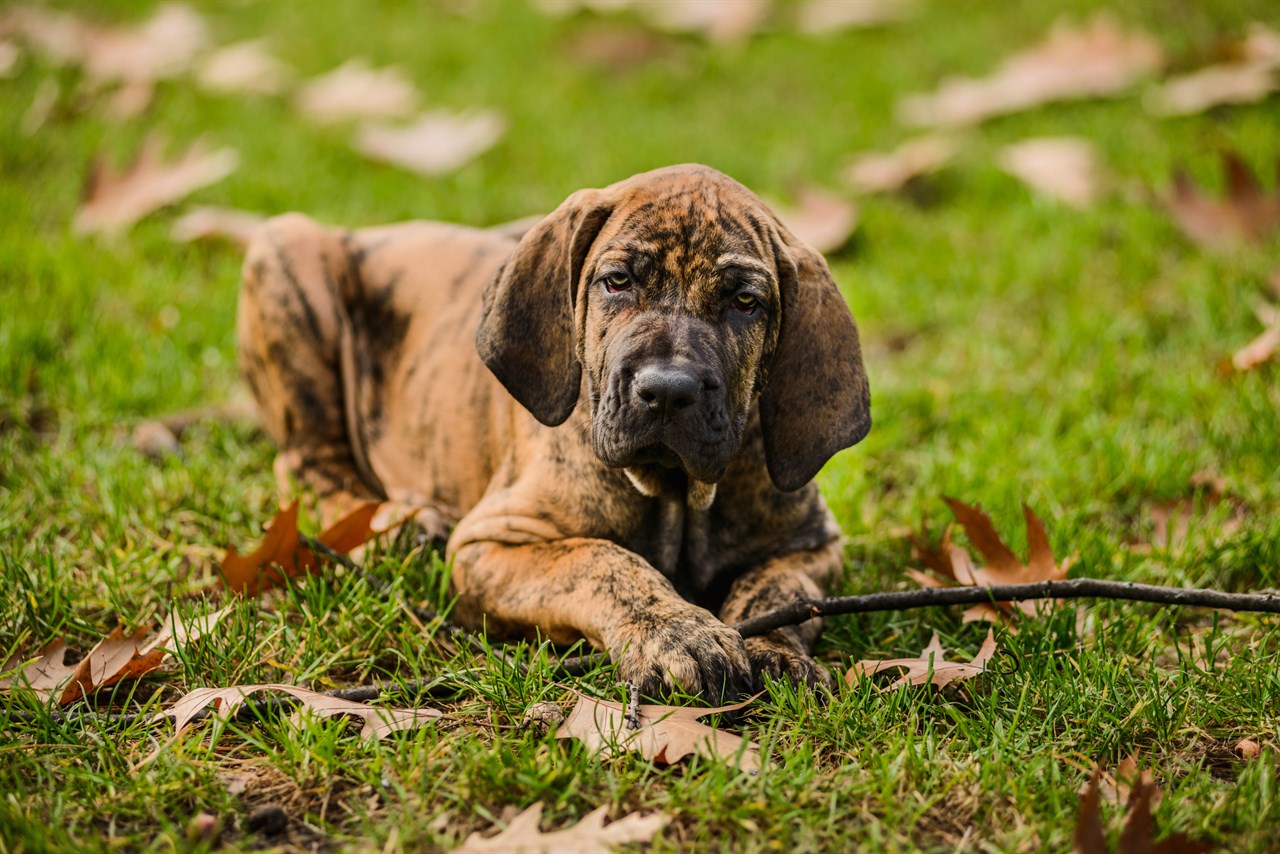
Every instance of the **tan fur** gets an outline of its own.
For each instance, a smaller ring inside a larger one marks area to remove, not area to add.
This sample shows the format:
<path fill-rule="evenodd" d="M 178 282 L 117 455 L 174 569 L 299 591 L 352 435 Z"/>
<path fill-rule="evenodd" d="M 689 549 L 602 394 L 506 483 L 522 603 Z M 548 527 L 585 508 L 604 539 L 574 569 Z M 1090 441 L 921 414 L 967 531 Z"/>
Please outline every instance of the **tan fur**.
<path fill-rule="evenodd" d="M 315 490 L 328 517 L 369 496 L 421 507 L 417 520 L 430 537 L 448 538 L 459 621 L 503 635 L 541 635 L 565 644 L 583 637 L 617 658 L 621 676 L 653 693 L 663 685 L 721 693 L 745 691 L 762 672 L 820 682 L 825 676 L 809 657 L 818 626 L 784 630 L 746 643 L 726 624 L 821 591 L 842 562 L 836 526 L 809 478 L 831 453 L 860 439 L 870 421 L 856 330 L 820 256 L 791 237 L 751 192 L 706 167 L 673 167 L 577 194 L 522 236 L 424 222 L 352 231 L 324 227 L 296 213 L 271 220 L 248 250 L 239 313 L 240 362 L 280 453 L 278 468 Z M 684 378 L 692 396 L 646 397 L 653 376 Z M 628 270 L 629 284 L 615 293 L 600 271 Z M 758 294 L 758 310 L 741 310 L 735 295 Z"/>

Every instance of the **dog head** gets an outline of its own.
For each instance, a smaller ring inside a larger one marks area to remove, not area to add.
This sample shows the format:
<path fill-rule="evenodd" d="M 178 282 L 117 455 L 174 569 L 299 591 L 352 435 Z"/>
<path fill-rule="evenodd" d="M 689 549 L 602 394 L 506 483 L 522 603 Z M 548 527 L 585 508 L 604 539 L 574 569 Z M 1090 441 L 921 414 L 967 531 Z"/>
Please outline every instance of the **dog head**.
<path fill-rule="evenodd" d="M 737 452 L 753 405 L 758 402 L 768 472 L 778 489 L 796 490 L 808 482 L 834 452 L 860 441 L 870 428 L 869 393 L 855 324 L 820 254 L 795 239 L 751 191 L 711 168 L 689 165 L 647 172 L 601 190 L 580 190 L 523 236 L 508 263 L 486 290 L 477 341 L 480 356 L 511 394 L 546 426 L 564 423 L 584 392 L 589 398 L 592 446 L 604 464 L 631 469 L 657 466 L 682 470 L 695 480 L 715 484 Z"/>

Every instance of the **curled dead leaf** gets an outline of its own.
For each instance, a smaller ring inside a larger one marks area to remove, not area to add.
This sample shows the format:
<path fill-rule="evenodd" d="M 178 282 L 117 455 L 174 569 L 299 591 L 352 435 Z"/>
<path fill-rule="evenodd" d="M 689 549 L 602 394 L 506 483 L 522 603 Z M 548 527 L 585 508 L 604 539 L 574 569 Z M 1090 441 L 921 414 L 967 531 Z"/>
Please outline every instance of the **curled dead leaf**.
<path fill-rule="evenodd" d="M 357 58 L 348 61 L 332 71 L 312 79 L 299 90 L 295 98 L 295 107 L 306 117 L 318 123 L 327 124 L 352 119 L 387 119 L 407 117 L 417 108 L 418 92 L 398 68 L 372 69 L 366 61 Z"/>
<path fill-rule="evenodd" d="M 197 141 L 175 160 L 166 163 L 162 156 L 163 143 L 153 136 L 148 138 L 133 163 L 119 172 L 108 170 L 100 160 L 95 161 L 88 184 L 85 199 L 74 217 L 73 228 L 78 233 L 114 233 L 126 230 L 143 217 L 227 176 L 237 168 L 237 154 L 229 149 L 210 150 L 203 142 Z"/>
<path fill-rule="evenodd" d="M 664 764 L 672 764 L 690 755 L 717 757 L 742 770 L 755 772 L 760 768 L 758 745 L 739 736 L 703 724 L 697 719 L 708 715 L 740 710 L 754 701 L 756 696 L 735 705 L 712 708 L 679 707 L 645 704 L 638 704 L 639 728 L 633 728 L 628 720 L 628 709 L 620 704 L 588 697 L 575 691 L 578 701 L 556 733 L 557 739 L 578 738 L 592 751 L 609 757 L 627 751 L 637 752 L 646 758 Z"/>
<path fill-rule="evenodd" d="M 984 673 L 987 665 L 998 649 L 993 632 L 989 630 L 987 636 L 977 654 L 968 662 L 947 662 L 944 657 L 945 652 L 936 633 L 919 657 L 884 660 L 861 660 L 855 663 L 846 674 L 846 682 L 851 684 L 885 670 L 893 668 L 902 668 L 903 672 L 899 678 L 884 689 L 876 685 L 876 690 L 891 690 L 900 686 L 929 684 L 942 688 L 956 682 L 971 679 Z"/>
<path fill-rule="evenodd" d="M 795 194 L 797 203 L 795 207 L 774 203 L 772 207 L 780 220 L 797 238 L 822 253 L 830 253 L 839 249 L 847 243 L 856 228 L 858 217 L 857 209 L 853 203 L 833 193 L 817 187 L 807 186 L 798 189 Z"/>
<path fill-rule="evenodd" d="M 1202 854 L 1213 849 L 1213 845 L 1193 840 L 1184 833 L 1171 834 L 1156 842 L 1152 811 L 1162 793 L 1155 783 L 1151 772 L 1145 770 L 1135 776 L 1127 802 L 1125 820 L 1116 850 L 1117 854 Z M 1100 785 L 1103 774 L 1100 766 L 1095 765 L 1093 773 L 1084 788 L 1074 834 L 1074 851 L 1078 854 L 1107 854 L 1106 834 L 1102 823 Z"/>
<path fill-rule="evenodd" d="M 220 717 L 227 717 L 256 694 L 268 691 L 282 692 L 299 701 L 299 711 L 325 718 L 343 716 L 363 721 L 361 736 L 368 739 L 382 739 L 395 732 L 419 727 L 443 717 L 443 712 L 430 708 L 403 709 L 376 707 L 289 685 L 268 683 L 238 686 L 198 688 L 189 692 L 165 709 L 152 715 L 149 722 L 154 723 L 173 718 L 175 732 L 181 732 L 199 714 L 211 706 Z M 301 722 L 301 716 L 295 713 L 294 722 Z"/>
<path fill-rule="evenodd" d="M 538 829 L 543 807 L 539 801 L 515 816 L 499 834 L 485 839 L 480 832 L 472 833 L 460 848 L 455 850 L 460 854 L 487 854 L 491 852 L 522 852 L 526 854 L 559 854 L 568 850 L 585 854 L 605 854 L 627 844 L 649 842 L 669 822 L 669 817 L 659 813 L 631 814 L 604 825 L 608 807 L 601 806 L 591 812 L 575 825 L 556 831 L 543 832 Z"/>
<path fill-rule="evenodd" d="M 1086 208 L 1095 201 L 1100 192 L 1101 182 L 1093 145 L 1084 139 L 1065 137 L 1047 137 L 1028 140 L 1003 148 L 999 156 L 1000 167 L 1005 171 L 1023 181 L 1036 191 L 1076 208 Z"/>
<path fill-rule="evenodd" d="M 140 678 L 160 668 L 176 652 L 213 629 L 234 607 L 228 607 L 185 622 L 171 613 L 155 636 L 147 639 L 151 629 L 145 625 L 128 634 L 121 626 L 116 628 L 77 663 L 69 665 L 65 663 L 68 647 L 61 639 L 46 647 L 39 658 L 0 682 L 0 690 L 9 690 L 15 685 L 25 685 L 42 699 L 53 699 L 58 705 L 65 706 L 95 691 L 127 680 Z"/>
<path fill-rule="evenodd" d="M 801 32 L 812 35 L 819 35 L 847 29 L 877 27 L 905 20 L 918 14 L 921 6 L 915 0 L 806 0 L 798 8 L 796 14 L 797 29 Z"/>
<path fill-rule="evenodd" d="M 994 117 L 1062 100 L 1121 95 L 1161 65 L 1164 59 L 1158 43 L 1144 32 L 1124 32 L 1107 13 L 1100 13 L 1080 29 L 1061 21 L 1054 25 L 1045 41 L 1006 59 L 992 76 L 984 78 L 951 78 L 944 81 L 933 95 L 912 95 L 899 104 L 899 117 L 908 124 L 928 127 L 973 125 Z"/>
<path fill-rule="evenodd" d="M 938 171 L 951 161 L 955 154 L 955 143 L 948 137 L 930 135 L 906 141 L 891 153 L 878 153 L 870 152 L 857 155 L 844 174 L 847 182 L 857 190 L 870 193 L 896 191 L 916 179 Z"/>
<path fill-rule="evenodd" d="M 1261 754 L 1261 747 L 1257 742 L 1246 738 L 1238 741 L 1234 747 L 1234 752 L 1243 759 L 1249 760 L 1258 758 Z"/>
<path fill-rule="evenodd" d="M 505 131 L 505 119 L 495 110 L 481 110 L 459 113 L 438 110 L 425 113 L 412 123 L 403 127 L 388 125 L 367 125 L 361 128 L 354 143 L 357 150 L 366 156 L 430 176 L 441 175 L 456 170 L 494 145 Z"/>
<path fill-rule="evenodd" d="M 242 247 L 248 244 L 266 218 L 260 214 L 230 208 L 210 206 L 197 206 L 175 220 L 170 231 L 170 238 L 178 242 L 189 242 L 222 239 Z"/>
<path fill-rule="evenodd" d="M 290 69 L 270 53 L 265 42 L 261 40 L 249 40 L 225 46 L 214 52 L 203 60 L 196 75 L 197 84 L 207 91 L 218 93 L 244 93 L 268 95 L 278 94 L 283 91 L 292 75 Z"/>
<path fill-rule="evenodd" d="M 1259 241 L 1280 231 L 1280 187 L 1268 194 L 1250 169 L 1236 152 L 1224 152 L 1223 157 L 1227 188 L 1226 197 L 1220 198 L 1206 193 L 1192 182 L 1184 171 L 1175 172 L 1173 192 L 1163 197 L 1165 207 L 1186 236 L 1196 244 L 1213 248 L 1232 248 L 1242 243 Z"/>

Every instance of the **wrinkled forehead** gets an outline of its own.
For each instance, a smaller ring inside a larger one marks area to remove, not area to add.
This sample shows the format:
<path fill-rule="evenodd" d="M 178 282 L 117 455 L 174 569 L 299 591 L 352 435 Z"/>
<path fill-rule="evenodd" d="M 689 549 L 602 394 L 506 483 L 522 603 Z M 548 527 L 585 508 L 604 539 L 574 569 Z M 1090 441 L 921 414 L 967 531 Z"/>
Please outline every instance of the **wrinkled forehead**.
<path fill-rule="evenodd" d="M 615 187 L 618 195 L 612 215 L 598 236 L 592 252 L 595 264 L 622 263 L 654 267 L 683 280 L 713 275 L 718 269 L 730 266 L 756 268 L 767 275 L 775 269 L 769 212 L 753 193 L 717 173 L 694 173 L 654 177 Z"/>

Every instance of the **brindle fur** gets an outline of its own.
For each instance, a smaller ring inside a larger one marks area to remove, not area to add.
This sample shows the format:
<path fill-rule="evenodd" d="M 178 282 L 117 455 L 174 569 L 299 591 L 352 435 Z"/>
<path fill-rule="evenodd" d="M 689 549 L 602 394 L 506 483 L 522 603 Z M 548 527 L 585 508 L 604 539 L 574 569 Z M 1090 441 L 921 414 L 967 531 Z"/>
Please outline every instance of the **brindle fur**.
<path fill-rule="evenodd" d="M 241 365 L 280 453 L 276 472 L 313 488 L 328 519 L 369 497 L 423 507 L 416 520 L 432 537 L 448 538 L 459 622 L 504 636 L 539 635 L 564 644 L 584 638 L 616 657 L 620 676 L 652 695 L 666 686 L 726 695 L 748 690 L 763 673 L 820 683 L 827 675 L 810 657 L 819 621 L 745 641 L 727 625 L 797 599 L 819 595 L 842 562 L 838 528 L 811 480 L 832 453 L 861 439 L 869 427 L 868 395 L 854 323 L 820 255 L 797 241 L 750 191 L 710 168 L 682 165 L 639 175 L 602 190 L 581 190 L 518 239 L 508 234 L 423 222 L 354 231 L 326 228 L 296 213 L 275 218 L 256 237 L 246 259 L 238 325 Z M 689 377 L 697 394 L 659 409 L 638 398 L 647 367 Z M 747 315 L 731 302 L 742 287 L 758 295 L 759 308 Z M 625 271 L 630 287 L 611 293 L 601 275 Z"/>

